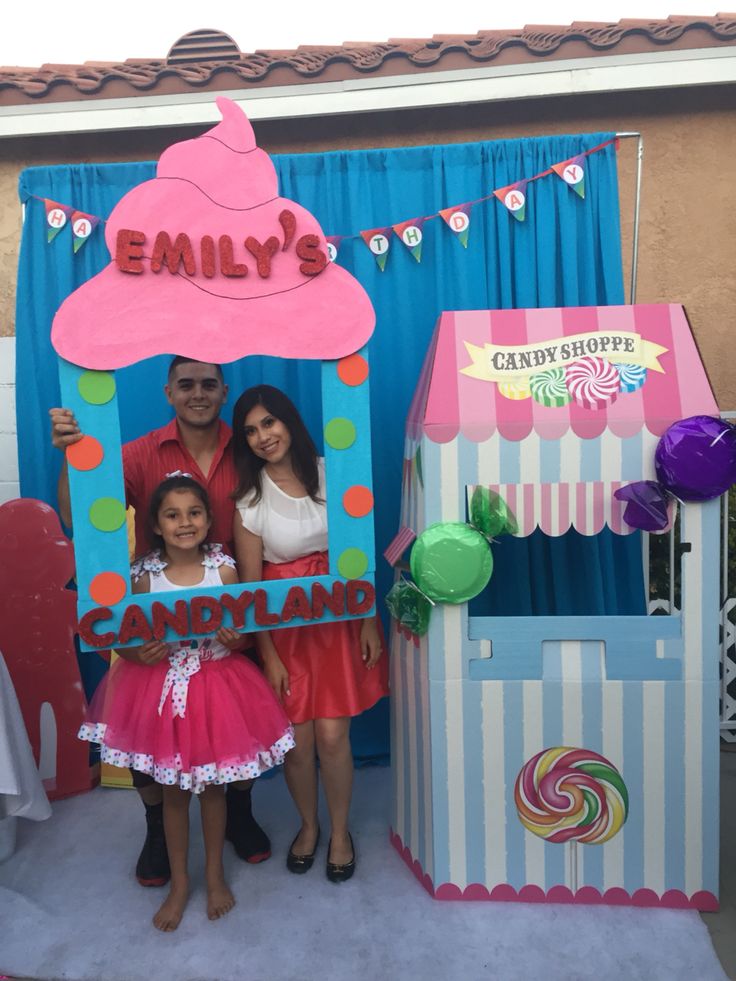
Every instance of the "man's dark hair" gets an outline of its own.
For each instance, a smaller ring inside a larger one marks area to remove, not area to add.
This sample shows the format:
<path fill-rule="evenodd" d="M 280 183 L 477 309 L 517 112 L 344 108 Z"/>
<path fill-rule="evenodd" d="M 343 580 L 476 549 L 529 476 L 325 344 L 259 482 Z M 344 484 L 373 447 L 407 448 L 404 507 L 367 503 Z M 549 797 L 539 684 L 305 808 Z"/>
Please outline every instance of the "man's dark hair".
<path fill-rule="evenodd" d="M 224 377 L 221 365 L 211 362 L 205 362 L 184 356 L 175 356 L 169 366 L 167 379 L 170 381 L 175 370 L 179 365 L 188 363 L 203 364 L 212 364 L 221 382 L 224 382 Z"/>

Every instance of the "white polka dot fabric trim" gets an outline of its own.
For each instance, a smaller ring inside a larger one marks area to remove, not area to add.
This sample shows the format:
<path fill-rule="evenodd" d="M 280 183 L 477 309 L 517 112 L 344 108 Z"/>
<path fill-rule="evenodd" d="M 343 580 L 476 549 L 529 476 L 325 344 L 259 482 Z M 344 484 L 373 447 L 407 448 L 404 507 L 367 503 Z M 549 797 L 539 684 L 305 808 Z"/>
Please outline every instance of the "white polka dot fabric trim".
<path fill-rule="evenodd" d="M 184 771 L 178 753 L 173 767 L 165 767 L 158 763 L 151 754 L 142 754 L 119 750 L 105 744 L 104 739 L 107 726 L 103 723 L 92 724 L 84 723 L 77 734 L 80 739 L 100 744 L 100 757 L 103 762 L 120 767 L 128 767 L 152 776 L 157 783 L 169 786 L 179 785 L 180 789 L 199 794 L 210 784 L 219 785 L 255 778 L 267 770 L 282 763 L 287 752 L 295 746 L 293 730 L 290 726 L 282 737 L 267 750 L 260 751 L 254 759 L 240 762 L 225 767 L 215 762 L 193 767 L 190 771 Z"/>

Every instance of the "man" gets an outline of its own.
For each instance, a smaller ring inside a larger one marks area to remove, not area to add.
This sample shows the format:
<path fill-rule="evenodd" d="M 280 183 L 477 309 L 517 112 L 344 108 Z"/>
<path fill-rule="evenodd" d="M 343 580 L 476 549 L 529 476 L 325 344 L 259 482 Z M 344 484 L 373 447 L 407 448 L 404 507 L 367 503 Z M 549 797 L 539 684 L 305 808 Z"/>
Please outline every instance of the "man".
<path fill-rule="evenodd" d="M 210 540 L 222 542 L 232 555 L 234 502 L 230 496 L 237 483 L 230 445 L 231 430 L 219 417 L 228 392 L 220 366 L 175 356 L 170 366 L 164 392 L 176 416 L 169 424 L 122 446 L 122 459 L 127 503 L 135 509 L 135 533 L 138 553 L 144 551 L 148 539 L 146 519 L 150 494 L 166 476 L 177 471 L 189 474 L 207 488 L 213 512 Z M 133 782 L 146 808 L 147 836 L 136 866 L 136 877 L 142 886 L 164 886 L 170 875 L 163 826 L 161 787 L 151 777 L 132 770 Z M 251 863 L 261 862 L 270 857 L 270 841 L 253 817 L 251 809 L 252 780 L 227 787 L 227 821 L 226 836 L 241 859 Z M 83 436 L 71 411 L 63 408 L 51 408 L 52 444 L 63 451 Z M 59 479 L 58 495 L 60 513 L 65 525 L 72 526 L 67 465 L 64 459 Z"/>

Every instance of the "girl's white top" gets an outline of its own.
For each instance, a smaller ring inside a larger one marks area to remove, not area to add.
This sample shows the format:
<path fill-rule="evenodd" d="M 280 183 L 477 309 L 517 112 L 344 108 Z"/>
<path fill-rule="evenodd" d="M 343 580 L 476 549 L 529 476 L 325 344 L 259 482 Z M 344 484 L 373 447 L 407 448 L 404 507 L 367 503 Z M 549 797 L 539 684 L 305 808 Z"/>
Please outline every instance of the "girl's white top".
<path fill-rule="evenodd" d="M 289 562 L 306 555 L 327 550 L 327 516 L 325 504 L 313 501 L 310 497 L 294 498 L 288 495 L 276 485 L 263 468 L 261 472 L 262 484 L 262 497 L 255 505 L 251 503 L 256 494 L 253 490 L 238 500 L 236 504 L 244 527 L 263 540 L 263 559 L 269 562 L 280 563 Z M 326 498 L 324 459 L 318 459 L 319 486 L 318 495 L 324 502 Z"/>
<path fill-rule="evenodd" d="M 183 652 L 190 657 L 196 656 L 204 660 L 217 660 L 226 657 L 230 654 L 230 650 L 216 640 L 214 636 L 205 636 L 195 641 L 170 642 L 171 654 Z M 174 583 L 166 576 L 164 569 L 157 570 L 149 569 L 150 592 L 155 593 L 188 589 L 195 591 L 200 587 L 221 586 L 223 585 L 218 567 L 204 566 L 204 574 L 202 580 L 194 586 L 184 587 Z"/>

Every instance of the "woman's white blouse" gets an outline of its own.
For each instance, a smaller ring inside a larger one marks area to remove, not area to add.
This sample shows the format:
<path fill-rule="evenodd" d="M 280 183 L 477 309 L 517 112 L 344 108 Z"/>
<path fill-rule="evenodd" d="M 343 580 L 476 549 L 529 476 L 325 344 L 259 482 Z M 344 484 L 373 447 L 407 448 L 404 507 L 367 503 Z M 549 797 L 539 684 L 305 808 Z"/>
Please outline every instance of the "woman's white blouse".
<path fill-rule="evenodd" d="M 281 563 L 292 561 L 302 556 L 327 550 L 327 517 L 325 503 L 318 504 L 309 497 L 293 498 L 280 489 L 267 474 L 265 468 L 261 471 L 262 483 L 262 497 L 254 506 L 250 504 L 255 495 L 255 491 L 251 491 L 235 502 L 243 524 L 247 530 L 261 538 L 263 542 L 263 559 L 268 562 Z M 318 459 L 319 483 L 318 497 L 326 500 L 324 460 Z"/>

